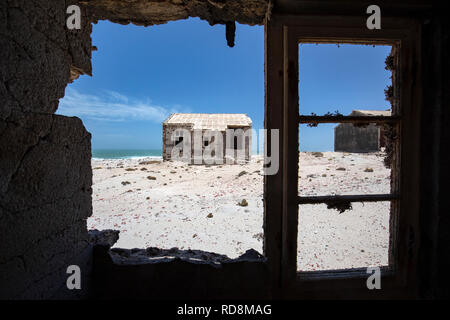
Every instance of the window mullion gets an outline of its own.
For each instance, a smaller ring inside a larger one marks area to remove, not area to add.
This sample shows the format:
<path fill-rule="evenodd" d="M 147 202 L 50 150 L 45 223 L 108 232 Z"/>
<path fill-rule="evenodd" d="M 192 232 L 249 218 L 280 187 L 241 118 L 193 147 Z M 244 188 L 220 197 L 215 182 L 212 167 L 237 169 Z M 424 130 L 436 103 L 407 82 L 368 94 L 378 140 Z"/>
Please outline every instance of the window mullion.
<path fill-rule="evenodd" d="M 330 202 L 336 203 L 343 202 L 377 202 L 397 200 L 401 198 L 399 194 L 370 194 L 368 195 L 340 195 L 318 196 L 298 196 L 297 200 L 299 205 L 302 204 L 318 204 Z"/>

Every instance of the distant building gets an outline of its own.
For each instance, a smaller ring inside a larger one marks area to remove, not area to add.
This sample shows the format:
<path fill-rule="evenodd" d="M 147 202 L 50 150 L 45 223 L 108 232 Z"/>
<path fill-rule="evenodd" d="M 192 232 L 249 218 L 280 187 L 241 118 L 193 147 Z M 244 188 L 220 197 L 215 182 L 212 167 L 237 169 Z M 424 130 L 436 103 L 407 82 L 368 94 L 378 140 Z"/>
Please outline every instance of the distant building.
<path fill-rule="evenodd" d="M 364 127 L 357 127 L 350 123 L 341 123 L 334 128 L 334 151 L 345 152 L 363 153 L 368 152 L 374 152 L 378 151 L 383 147 L 385 147 L 385 137 L 382 126 L 378 126 L 374 124 L 370 124 Z M 391 116 L 391 111 L 361 110 L 354 110 L 349 116 Z"/>
<path fill-rule="evenodd" d="M 183 145 L 183 147 L 190 145 L 190 160 L 194 163 L 206 163 L 201 159 L 201 154 L 205 151 L 214 149 L 211 155 L 217 160 L 227 161 L 227 163 L 236 163 L 240 160 L 249 161 L 251 156 L 251 144 L 252 120 L 245 114 L 220 114 L 186 113 L 176 113 L 169 116 L 163 123 L 163 160 L 171 160 L 176 153 L 174 147 Z M 228 153 L 226 149 L 228 145 Z M 222 142 L 219 149 L 220 142 Z"/>

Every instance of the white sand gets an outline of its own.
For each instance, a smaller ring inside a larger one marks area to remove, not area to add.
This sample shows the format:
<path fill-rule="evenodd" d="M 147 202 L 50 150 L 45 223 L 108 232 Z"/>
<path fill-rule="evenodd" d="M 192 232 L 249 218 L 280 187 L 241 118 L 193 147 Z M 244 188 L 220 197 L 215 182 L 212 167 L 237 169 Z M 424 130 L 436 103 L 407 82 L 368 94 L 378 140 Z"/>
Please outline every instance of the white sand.
<path fill-rule="evenodd" d="M 263 191 L 262 159 L 254 156 L 250 163 L 243 165 L 221 165 L 217 166 L 189 165 L 179 162 L 161 162 L 146 164 L 138 163 L 156 159 L 92 160 L 93 174 L 93 215 L 88 220 L 88 229 L 120 229 L 120 238 L 114 247 L 127 248 L 139 248 L 154 247 L 204 250 L 224 254 L 232 258 L 237 257 L 252 248 L 262 253 Z M 359 267 L 375 265 L 387 265 L 389 229 L 389 203 L 353 204 L 354 209 L 340 214 L 335 210 L 328 210 L 325 205 L 300 205 L 298 247 L 298 270 L 311 270 Z M 299 194 L 304 195 L 389 193 L 390 172 L 382 164 L 382 154 L 351 154 L 324 152 L 322 157 L 315 157 L 311 153 L 300 154 Z M 243 207 L 236 204 L 245 198 L 249 206 Z M 367 168 L 372 168 L 374 172 L 363 172 Z M 342 166 L 346 171 L 335 170 Z M 247 172 L 238 178 L 241 171 Z M 148 175 L 157 179 L 149 180 Z"/>

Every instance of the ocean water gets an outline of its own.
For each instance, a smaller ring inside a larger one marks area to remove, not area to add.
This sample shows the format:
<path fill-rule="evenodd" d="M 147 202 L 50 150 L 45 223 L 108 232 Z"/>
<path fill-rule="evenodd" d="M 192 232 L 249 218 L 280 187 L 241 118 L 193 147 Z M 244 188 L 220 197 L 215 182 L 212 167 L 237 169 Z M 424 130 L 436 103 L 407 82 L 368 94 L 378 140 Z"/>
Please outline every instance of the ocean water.
<path fill-rule="evenodd" d="M 162 157 L 162 150 L 148 149 L 93 149 L 92 152 L 92 159 L 128 159 L 148 157 Z"/>

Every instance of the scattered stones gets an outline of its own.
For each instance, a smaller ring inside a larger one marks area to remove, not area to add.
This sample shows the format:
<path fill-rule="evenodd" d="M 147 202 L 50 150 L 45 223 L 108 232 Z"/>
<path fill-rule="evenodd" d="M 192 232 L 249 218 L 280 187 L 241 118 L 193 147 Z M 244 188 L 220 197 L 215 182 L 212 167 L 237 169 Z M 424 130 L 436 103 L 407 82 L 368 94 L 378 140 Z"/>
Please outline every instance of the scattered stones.
<path fill-rule="evenodd" d="M 121 184 L 125 186 L 125 185 L 132 184 L 128 181 L 122 181 Z"/>
<path fill-rule="evenodd" d="M 248 171 L 243 170 L 245 171 L 241 171 L 237 176 L 238 177 L 240 177 L 248 173 L 246 172 Z"/>
<path fill-rule="evenodd" d="M 139 162 L 139 165 L 146 165 L 157 164 L 161 163 L 161 161 L 153 160 L 151 161 L 145 161 Z"/>
<path fill-rule="evenodd" d="M 324 156 L 322 152 L 312 152 L 311 154 L 316 157 L 323 157 Z"/>
<path fill-rule="evenodd" d="M 240 202 L 238 202 L 238 205 L 244 207 L 248 206 L 248 203 L 246 199 L 244 199 Z"/>
<path fill-rule="evenodd" d="M 260 233 L 254 234 L 253 237 L 254 238 L 258 240 L 258 241 L 262 241 L 264 239 L 264 235 L 261 231 Z"/>
<path fill-rule="evenodd" d="M 248 247 L 262 245 L 265 236 L 260 227 L 262 223 L 253 224 L 254 216 L 263 209 L 262 181 L 258 174 L 263 172 L 262 165 L 257 166 L 253 163 L 238 166 L 232 165 L 214 166 L 205 170 L 205 166 L 190 166 L 188 173 L 185 165 L 181 166 L 177 163 L 164 162 L 159 166 L 137 166 L 137 161 L 126 160 L 124 164 L 125 168 L 135 168 L 139 171 L 127 173 L 120 169 L 94 171 L 95 185 L 93 195 L 105 187 L 102 177 L 110 178 L 113 173 L 134 180 L 125 184 L 134 184 L 133 189 L 127 192 L 135 191 L 136 195 L 125 193 L 125 189 L 116 185 L 122 179 L 110 179 L 116 187 L 113 197 L 119 195 L 127 201 L 140 202 L 140 206 L 130 208 L 137 215 L 125 218 L 129 208 L 120 205 L 111 209 L 112 222 L 107 222 L 103 217 L 99 219 L 95 216 L 89 221 L 97 226 L 108 223 L 111 228 L 122 229 L 122 244 L 135 238 L 153 239 L 148 243 L 142 243 L 141 247 L 167 242 L 168 246 L 185 245 L 190 242 L 201 245 L 208 249 L 217 244 L 234 254 Z M 354 191 L 353 186 L 361 182 L 361 192 L 369 192 L 372 184 L 366 183 L 383 176 L 383 181 L 389 179 L 384 169 L 369 161 L 360 161 L 367 157 L 372 160 L 372 155 L 353 155 L 342 160 L 338 154 L 328 162 L 329 153 L 325 151 L 321 161 L 320 155 L 314 156 L 309 152 L 305 158 L 311 163 L 300 163 L 299 174 L 303 179 L 299 180 L 299 191 L 301 195 L 310 196 L 318 194 L 344 194 Z M 237 238 L 229 248 L 222 244 L 216 228 L 218 224 L 220 228 L 229 215 L 239 223 L 239 228 L 246 237 Z M 340 212 L 350 209 L 332 203 L 329 209 L 335 209 L 339 212 L 328 210 L 327 205 L 313 206 L 314 211 L 327 212 L 326 218 L 332 219 Z M 155 225 L 162 226 L 156 231 L 149 232 L 145 229 L 132 229 L 131 223 L 143 223 L 152 218 Z M 319 225 L 307 230 L 308 235 L 318 235 L 319 240 L 323 229 Z M 97 207 L 107 205 L 109 201 L 101 201 L 102 193 L 92 199 L 97 202 Z M 112 162 L 104 163 L 92 161 L 92 168 L 102 165 L 104 170 L 108 165 L 116 166 Z M 349 211 L 347 215 L 343 214 L 339 219 L 351 221 L 354 213 Z M 156 174 L 154 182 L 145 182 L 146 174 Z M 357 174 L 363 172 L 368 167 L 378 174 L 365 175 Z M 191 188 L 190 179 L 202 186 L 203 190 Z M 182 232 L 181 242 L 175 242 L 175 233 Z M 180 229 L 171 228 L 174 223 L 182 224 Z M 372 255 L 371 251 L 367 250 L 360 257 Z M 203 224 L 206 230 L 191 227 Z M 182 180 L 175 178 L 175 173 L 183 176 Z M 355 244 L 355 249 L 358 253 L 361 247 Z M 345 169 L 354 164 L 358 165 L 353 168 Z M 328 251 L 334 250 L 332 243 Z M 305 209 L 301 214 L 309 214 Z M 337 170 L 344 173 L 332 173 Z M 135 188 L 141 188 L 145 191 L 139 191 Z M 244 174 L 248 177 L 240 179 Z M 317 263 L 324 264 L 323 260 Z M 242 243 L 240 247 L 237 240 Z M 335 239 L 341 241 L 341 237 Z M 127 223 L 122 225 L 123 220 Z M 218 170 L 220 166 L 223 170 Z"/>
<path fill-rule="evenodd" d="M 147 176 L 147 179 L 150 180 L 156 180 L 156 177 L 152 176 Z"/>

